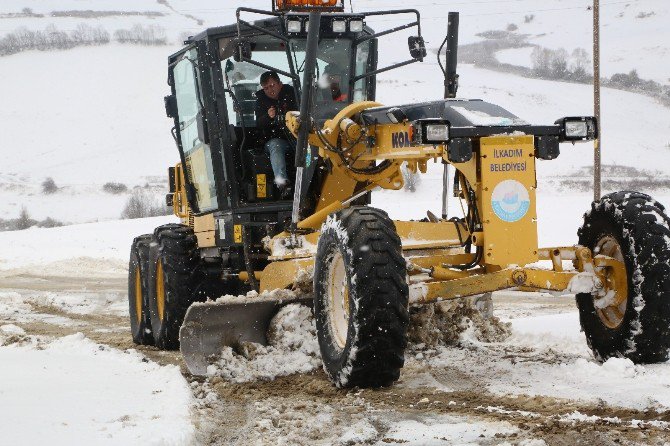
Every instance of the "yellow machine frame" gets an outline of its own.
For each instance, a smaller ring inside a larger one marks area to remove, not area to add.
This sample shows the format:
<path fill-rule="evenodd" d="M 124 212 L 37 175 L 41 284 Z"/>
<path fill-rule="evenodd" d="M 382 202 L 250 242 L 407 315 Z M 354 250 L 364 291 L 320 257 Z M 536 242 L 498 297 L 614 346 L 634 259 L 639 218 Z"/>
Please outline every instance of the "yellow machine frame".
<path fill-rule="evenodd" d="M 548 248 L 539 249 L 537 244 L 536 175 L 533 135 L 502 135 L 481 138 L 474 157 L 465 163 L 451 163 L 457 170 L 462 190 L 473 189 L 476 203 L 470 203 L 471 196 L 462 193 L 461 200 L 479 209 L 483 230 L 475 231 L 460 222 L 446 221 L 431 222 L 395 221 L 409 269 L 410 303 L 427 303 L 481 294 L 506 289 L 517 289 L 523 291 L 549 291 L 556 294 L 578 292 L 573 284 L 578 278 L 589 280 L 602 296 L 610 290 L 616 290 L 614 305 L 627 299 L 626 274 L 625 266 L 615 259 L 601 255 L 594 257 L 589 249 L 581 246 Z M 349 206 L 355 191 L 369 191 L 379 188 L 398 190 L 404 183 L 400 168 L 406 162 L 411 170 L 425 172 L 429 160 L 449 162 L 446 145 L 412 145 L 399 149 L 392 146 L 393 133 L 414 131 L 410 123 L 364 125 L 353 119 L 363 111 L 381 105 L 375 102 L 358 102 L 348 106 L 320 129 L 311 131 L 308 143 L 319 148 L 319 156 L 330 161 L 332 170 L 324 181 L 315 213 L 298 222 L 299 234 L 285 232 L 278 234 L 268 244 L 270 264 L 262 271 L 255 272 L 261 291 L 291 287 L 300 271 L 312 268 L 321 226 L 330 215 Z M 186 204 L 182 168 L 177 165 L 174 214 L 194 228 L 200 247 L 214 246 L 214 220 L 212 216 L 192 217 Z M 501 208 L 498 186 L 506 181 L 518 190 L 523 200 L 523 215 L 506 215 Z M 389 166 L 373 175 L 357 173 L 346 167 L 345 161 L 356 167 L 387 160 Z M 286 127 L 296 136 L 300 125 L 298 113 L 292 112 L 286 115 Z M 352 144 L 346 150 L 345 159 L 327 149 L 328 145 L 336 146 L 338 140 Z M 468 238 L 483 252 L 480 259 L 463 249 L 463 240 Z M 539 261 L 551 262 L 550 269 L 535 265 Z M 572 261 L 573 268 L 565 271 L 563 261 Z M 239 279 L 249 281 L 248 272 L 240 272 Z M 366 145 L 367 137 L 374 137 L 374 147 Z M 473 263 L 473 267 L 466 270 L 458 268 Z M 234 237 L 241 242 L 241 232 Z"/>

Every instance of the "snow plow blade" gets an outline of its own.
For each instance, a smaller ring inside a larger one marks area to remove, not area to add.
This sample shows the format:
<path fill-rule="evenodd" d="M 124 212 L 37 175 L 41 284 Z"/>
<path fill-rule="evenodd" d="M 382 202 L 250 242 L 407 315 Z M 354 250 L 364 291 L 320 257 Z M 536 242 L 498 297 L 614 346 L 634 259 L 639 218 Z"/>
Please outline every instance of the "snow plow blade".
<path fill-rule="evenodd" d="M 312 307 L 312 297 L 304 297 L 288 300 L 245 300 L 226 302 L 197 303 L 190 306 L 180 330 L 180 349 L 189 372 L 196 376 L 207 376 L 208 359 L 213 355 L 218 355 L 224 347 L 229 346 L 234 348 L 246 342 L 251 342 L 268 345 L 267 331 L 272 318 L 280 308 L 290 303 L 300 303 Z"/>

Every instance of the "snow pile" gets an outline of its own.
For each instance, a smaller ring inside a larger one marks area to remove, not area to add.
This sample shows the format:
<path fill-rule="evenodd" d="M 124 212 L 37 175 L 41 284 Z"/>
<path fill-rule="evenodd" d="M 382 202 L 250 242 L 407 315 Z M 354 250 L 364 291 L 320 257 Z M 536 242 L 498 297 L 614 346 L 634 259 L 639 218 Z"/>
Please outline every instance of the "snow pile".
<path fill-rule="evenodd" d="M 378 435 L 377 429 L 366 419 L 362 419 L 354 424 L 340 436 L 340 443 L 344 445 L 355 445 L 373 441 Z"/>
<path fill-rule="evenodd" d="M 560 315 L 546 315 L 512 320 L 513 335 L 503 343 L 483 344 L 470 343 L 461 348 L 437 347 L 435 355 L 426 360 L 430 366 L 436 369 L 450 370 L 454 373 L 477 377 L 477 386 L 495 395 L 524 395 L 557 398 L 643 410 L 648 409 L 663 411 L 670 409 L 670 395 L 667 390 L 670 386 L 670 363 L 635 365 L 628 359 L 612 358 L 602 364 L 594 360 L 579 329 L 579 314 L 575 311 Z"/>
<path fill-rule="evenodd" d="M 225 347 L 220 354 L 210 362 L 207 372 L 210 377 L 220 377 L 227 381 L 239 383 L 259 380 L 264 381 L 272 380 L 279 376 L 310 372 L 321 365 L 321 360 L 314 319 L 310 309 L 300 304 L 294 303 L 282 308 L 272 320 L 268 332 L 268 346 L 247 342 L 235 347 Z M 511 323 L 502 322 L 496 317 L 486 318 L 475 308 L 469 298 L 456 301 L 439 303 L 412 308 L 408 337 L 410 350 L 419 351 L 417 359 L 423 359 L 422 352 L 440 346 L 451 346 L 463 341 L 476 342 L 502 342 L 511 335 Z M 298 294 L 289 290 L 275 290 L 269 293 L 250 292 L 245 296 L 224 296 L 217 299 L 216 303 L 244 301 L 251 299 L 294 300 Z"/>
<path fill-rule="evenodd" d="M 0 325 L 0 346 L 6 346 L 16 344 L 22 345 L 30 342 L 30 338 L 28 337 L 23 329 L 15 325 L 11 324 Z"/>
<path fill-rule="evenodd" d="M 240 383 L 258 380 L 272 380 L 279 376 L 310 372 L 320 366 L 321 360 L 314 321 L 309 307 L 298 304 L 291 304 L 282 308 L 272 320 L 268 332 L 269 346 L 264 346 L 254 343 L 243 343 L 236 352 L 232 347 L 225 347 L 222 351 L 220 357 L 208 367 L 208 375 L 212 377 L 217 376 L 229 381 Z"/>
<path fill-rule="evenodd" d="M 7 444 L 50 444 L 54 445 L 77 444 L 129 444 L 186 445 L 193 444 L 195 430 L 190 418 L 190 407 L 192 400 L 189 388 L 176 365 L 163 367 L 147 360 L 134 351 L 123 352 L 92 342 L 79 333 L 61 338 L 49 343 L 41 342 L 37 345 L 0 347 L 0 392 L 3 402 L 0 408 L 3 441 Z M 12 327 L 3 326 L 2 333 L 22 331 Z"/>
<path fill-rule="evenodd" d="M 25 302 L 23 298 L 19 293 L 11 291 L 6 292 L 0 291 L 0 319 L 5 319 L 16 318 L 17 316 L 28 315 L 31 311 L 31 306 Z"/>
<path fill-rule="evenodd" d="M 195 305 L 206 305 L 232 303 L 242 303 L 250 301 L 268 301 L 289 302 L 301 298 L 301 295 L 297 292 L 286 289 L 277 289 L 269 291 L 264 291 L 260 293 L 251 290 L 244 295 L 224 295 L 218 298 L 214 301 L 209 301 Z"/>
<path fill-rule="evenodd" d="M 502 342 L 511 335 L 511 323 L 501 322 L 497 317 L 485 318 L 473 305 L 471 299 L 460 299 L 449 302 L 441 302 L 434 304 L 410 308 L 410 326 L 408 332 L 409 343 L 416 349 L 433 348 L 439 346 L 445 346 L 454 345 L 466 339 L 482 342 Z"/>

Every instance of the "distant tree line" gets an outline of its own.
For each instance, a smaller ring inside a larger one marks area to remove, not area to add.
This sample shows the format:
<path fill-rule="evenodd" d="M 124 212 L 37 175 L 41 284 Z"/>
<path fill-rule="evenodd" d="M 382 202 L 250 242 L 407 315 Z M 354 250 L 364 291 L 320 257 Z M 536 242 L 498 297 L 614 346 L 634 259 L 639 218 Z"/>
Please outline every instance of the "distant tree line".
<path fill-rule="evenodd" d="M 0 231 L 12 231 L 28 229 L 28 228 L 33 227 L 49 228 L 63 226 L 63 223 L 50 217 L 48 217 L 40 221 L 31 218 L 26 208 L 22 207 L 18 218 L 12 219 L 4 219 L 0 218 Z"/>
<path fill-rule="evenodd" d="M 531 54 L 532 69 L 535 76 L 546 79 L 567 80 L 578 82 L 588 82 L 592 80 L 590 72 L 591 60 L 587 51 L 582 48 L 575 49 L 570 57 L 566 50 L 562 48 L 555 50 L 539 47 L 535 47 Z"/>
<path fill-rule="evenodd" d="M 29 50 L 37 50 L 44 51 L 70 49 L 79 46 L 88 46 L 109 44 L 111 40 L 110 33 L 100 26 L 95 27 L 85 24 L 80 24 L 73 30 L 68 32 L 59 30 L 52 24 L 42 31 L 36 31 L 23 27 L 0 38 L 0 56 L 6 56 Z M 114 32 L 114 39 L 120 43 L 127 44 L 152 45 L 167 45 L 167 39 L 164 28 L 158 25 L 143 26 L 138 24 L 129 29 L 119 29 Z"/>
<path fill-rule="evenodd" d="M 21 12 L 15 13 L 0 13 L 0 18 L 23 18 L 28 17 L 39 18 L 44 17 L 43 14 L 38 14 L 33 12 L 31 8 L 23 8 Z"/>
<path fill-rule="evenodd" d="M 126 43 L 146 45 L 167 45 L 167 38 L 164 28 L 157 25 L 151 25 L 147 27 L 144 27 L 140 25 L 135 25 L 129 29 L 120 29 L 114 32 L 114 36 L 115 40 L 121 43 Z"/>
<path fill-rule="evenodd" d="M 591 54 L 582 48 L 577 48 L 570 54 L 564 48 L 554 49 L 544 48 L 529 42 L 527 34 L 521 34 L 517 33 L 518 27 L 514 24 L 508 24 L 506 30 L 491 30 L 476 34 L 482 41 L 466 44 L 459 46 L 459 62 L 473 64 L 479 67 L 511 73 L 525 77 L 586 83 L 593 83 Z M 663 104 L 670 107 L 670 85 L 640 78 L 636 70 L 632 70 L 628 73 L 617 73 L 608 78 L 601 78 L 602 86 L 645 94 L 660 100 Z M 507 49 L 533 47 L 530 67 L 501 62 L 497 58 L 496 53 Z M 524 17 L 525 24 L 534 21 L 534 15 Z"/>
<path fill-rule="evenodd" d="M 582 48 L 578 48 L 573 51 L 572 55 L 568 56 L 568 52 L 562 48 L 555 50 L 535 46 L 531 55 L 533 76 L 544 79 L 563 80 L 585 83 L 593 83 L 593 76 L 591 72 L 591 55 Z M 657 97 L 667 103 L 670 99 L 670 85 L 664 85 L 652 80 L 641 79 L 635 69 L 627 73 L 617 73 L 608 78 L 602 79 L 602 86 L 628 91 L 638 92 Z"/>

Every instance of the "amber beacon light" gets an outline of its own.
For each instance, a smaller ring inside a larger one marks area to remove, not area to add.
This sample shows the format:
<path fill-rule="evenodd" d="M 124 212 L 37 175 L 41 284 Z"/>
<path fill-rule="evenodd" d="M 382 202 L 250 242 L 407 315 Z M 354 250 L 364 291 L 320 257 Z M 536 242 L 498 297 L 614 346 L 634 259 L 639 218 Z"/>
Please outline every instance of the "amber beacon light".
<path fill-rule="evenodd" d="M 273 10 L 276 11 L 336 11 L 340 12 L 344 11 L 344 0 L 273 0 Z"/>

